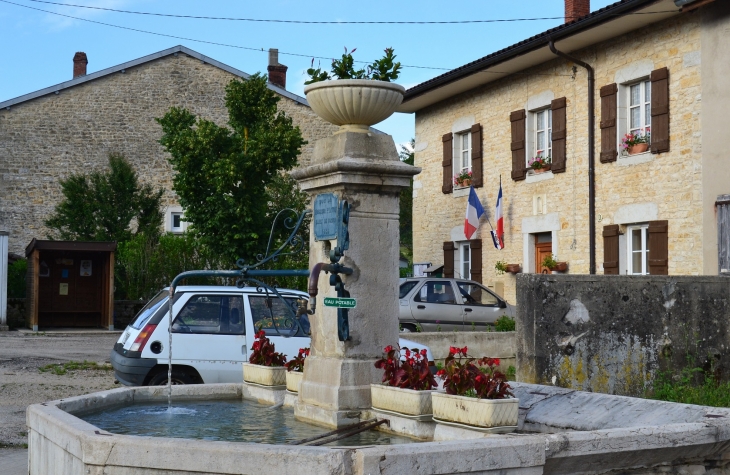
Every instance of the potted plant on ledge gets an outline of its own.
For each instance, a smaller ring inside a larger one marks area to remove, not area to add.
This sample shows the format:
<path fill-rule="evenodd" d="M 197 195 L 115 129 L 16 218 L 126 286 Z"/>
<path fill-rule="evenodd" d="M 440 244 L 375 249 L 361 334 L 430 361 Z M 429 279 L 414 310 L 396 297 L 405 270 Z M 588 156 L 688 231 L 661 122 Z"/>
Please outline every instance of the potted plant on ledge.
<path fill-rule="evenodd" d="M 319 68 L 315 69 L 312 59 L 312 67 L 307 70 L 310 78 L 305 84 L 304 92 L 310 106 L 318 116 L 329 122 L 340 126 L 338 133 L 350 131 L 355 132 L 368 133 L 370 126 L 388 118 L 402 102 L 405 88 L 390 82 L 398 78 L 401 65 L 396 61 L 393 48 L 386 48 L 384 57 L 375 61 L 365 69 L 355 69 L 352 54 L 356 49 L 348 52 L 346 47 L 345 52 L 340 60 L 332 60 L 331 74 Z"/>
<path fill-rule="evenodd" d="M 497 369 L 499 359 L 485 357 L 478 360 L 467 356 L 467 347 L 460 348 L 451 347 L 443 368 L 436 374 L 444 379 L 445 393 L 436 393 L 432 394 L 434 420 L 486 429 L 490 432 L 510 432 L 517 429 L 519 399 L 514 398 L 506 376 Z"/>
<path fill-rule="evenodd" d="M 528 161 L 528 165 L 532 170 L 533 173 L 538 174 L 543 173 L 550 170 L 551 158 L 550 156 L 545 157 L 541 156 L 537 156 L 532 158 Z"/>
<path fill-rule="evenodd" d="M 265 386 L 284 386 L 286 383 L 286 357 L 281 353 L 276 352 L 274 344 L 266 337 L 264 329 L 255 334 L 255 340 L 252 346 L 252 353 L 249 359 L 249 363 L 243 363 L 243 377 L 244 381 Z"/>
<path fill-rule="evenodd" d="M 287 369 L 286 376 L 286 386 L 288 391 L 298 393 L 299 386 L 302 380 L 304 364 L 305 359 L 309 356 L 310 348 L 300 348 L 297 356 L 285 364 L 285 368 Z"/>
<path fill-rule="evenodd" d="M 471 186 L 472 175 L 472 171 L 463 170 L 457 174 L 453 177 L 454 184 L 460 187 L 467 187 Z"/>
<path fill-rule="evenodd" d="M 632 155 L 643 153 L 647 151 L 650 143 L 650 131 L 647 127 L 646 133 L 641 133 L 640 131 L 627 133 L 622 140 L 622 147 L 625 153 Z"/>
<path fill-rule="evenodd" d="M 373 408 L 395 413 L 414 418 L 430 418 L 432 411 L 431 395 L 436 392 L 437 383 L 429 368 L 426 350 L 408 349 L 401 350 L 398 346 L 388 346 L 384 348 L 385 356 L 375 362 L 375 367 L 384 370 L 382 384 L 371 384 L 371 399 Z"/>
<path fill-rule="evenodd" d="M 500 261 L 498 260 L 495 264 L 495 271 L 497 275 L 503 275 L 506 271 L 507 273 L 507 265 L 504 261 Z"/>
<path fill-rule="evenodd" d="M 556 256 L 551 254 L 545 257 L 542 262 L 542 266 L 550 270 L 552 273 L 563 272 L 567 271 L 568 267 L 568 262 L 560 262 L 556 260 Z"/>

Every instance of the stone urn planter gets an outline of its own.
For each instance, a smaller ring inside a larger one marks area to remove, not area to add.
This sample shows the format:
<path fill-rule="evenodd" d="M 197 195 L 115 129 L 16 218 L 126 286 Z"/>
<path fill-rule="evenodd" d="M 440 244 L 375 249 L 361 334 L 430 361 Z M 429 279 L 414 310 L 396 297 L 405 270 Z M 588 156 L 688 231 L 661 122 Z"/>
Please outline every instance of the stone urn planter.
<path fill-rule="evenodd" d="M 432 407 L 432 394 L 437 393 L 439 390 L 424 390 L 420 391 L 416 390 L 399 388 L 380 384 L 371 384 L 371 399 L 373 408 L 410 416 L 430 416 L 433 412 Z"/>
<path fill-rule="evenodd" d="M 243 363 L 243 381 L 264 386 L 286 386 L 286 375 L 287 371 L 285 367 L 273 367 L 250 364 L 251 363 Z"/>
<path fill-rule="evenodd" d="M 439 422 L 462 424 L 479 428 L 488 429 L 498 432 L 510 432 L 515 430 L 518 422 L 518 412 L 519 402 L 518 398 L 496 399 L 483 399 L 439 393 L 434 393 L 432 397 L 433 411 L 433 418 Z"/>
<path fill-rule="evenodd" d="M 647 151 L 650 144 L 646 143 L 641 143 L 628 147 L 628 151 L 629 155 L 633 155 L 643 153 Z"/>
<path fill-rule="evenodd" d="M 298 393 L 300 384 L 303 378 L 303 372 L 295 371 L 286 371 L 286 389 L 291 392 Z"/>
<path fill-rule="evenodd" d="M 403 86 L 389 82 L 358 79 L 344 79 L 318 82 L 305 86 L 304 92 L 310 106 L 318 116 L 331 123 L 340 126 L 340 132 L 350 131 L 355 132 L 367 133 L 371 125 L 381 122 L 393 114 L 402 101 L 405 90 Z"/>

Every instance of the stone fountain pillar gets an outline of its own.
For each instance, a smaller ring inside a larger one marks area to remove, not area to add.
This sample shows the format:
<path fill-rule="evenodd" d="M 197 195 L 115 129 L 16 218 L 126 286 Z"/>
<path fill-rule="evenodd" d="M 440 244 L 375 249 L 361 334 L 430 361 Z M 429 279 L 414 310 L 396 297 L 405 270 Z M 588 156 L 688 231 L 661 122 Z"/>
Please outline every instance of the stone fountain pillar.
<path fill-rule="evenodd" d="M 357 302 L 357 306 L 349 311 L 350 341 L 339 342 L 337 328 L 337 308 L 323 306 L 324 297 L 337 297 L 335 289 L 329 285 L 329 274 L 322 272 L 319 277 L 316 313 L 311 316 L 311 353 L 306 363 L 295 412 L 299 419 L 331 427 L 338 427 L 359 421 L 359 411 L 370 408 L 370 384 L 380 382 L 383 373 L 374 367 L 374 362 L 382 356 L 384 346 L 398 343 L 399 333 L 398 315 L 399 241 L 399 193 L 421 169 L 402 163 L 399 159 L 393 139 L 388 135 L 369 132 L 367 128 L 346 126 L 334 135 L 316 142 L 312 165 L 291 173 L 302 188 L 314 198 L 321 193 L 332 193 L 351 204 L 349 225 L 350 245 L 340 263 L 355 270 L 351 276 L 341 276 L 346 288 Z M 310 269 L 318 262 L 329 263 L 329 251 L 337 245 L 336 240 L 314 242 L 313 227 L 310 236 Z M 319 113 L 308 93 L 308 98 L 315 112 Z"/>

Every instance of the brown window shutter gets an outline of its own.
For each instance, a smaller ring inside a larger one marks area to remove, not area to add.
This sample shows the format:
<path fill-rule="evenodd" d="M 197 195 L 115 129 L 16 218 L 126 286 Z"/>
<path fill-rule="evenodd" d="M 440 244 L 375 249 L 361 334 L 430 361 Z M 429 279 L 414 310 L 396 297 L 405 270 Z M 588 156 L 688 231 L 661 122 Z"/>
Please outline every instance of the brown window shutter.
<path fill-rule="evenodd" d="M 616 83 L 601 87 L 600 91 L 601 103 L 601 119 L 600 123 L 601 135 L 601 146 L 600 161 L 603 163 L 616 162 L 618 153 L 617 148 L 617 96 L 618 88 Z"/>
<path fill-rule="evenodd" d="M 480 239 L 470 240 L 471 262 L 471 275 L 470 279 L 480 283 L 482 283 L 482 240 Z"/>
<path fill-rule="evenodd" d="M 566 106 L 567 102 L 565 97 L 551 101 L 552 121 L 552 154 L 551 171 L 554 173 L 560 173 L 565 172 L 566 166 L 566 129 L 567 125 L 566 114 Z"/>
<path fill-rule="evenodd" d="M 482 132 L 482 128 L 480 124 L 474 124 L 471 128 L 471 142 L 472 178 L 471 183 L 474 188 L 483 187 L 483 173 Z"/>
<path fill-rule="evenodd" d="M 449 241 L 443 243 L 444 267 L 443 273 L 445 278 L 454 278 L 454 253 L 455 247 L 453 242 Z"/>
<path fill-rule="evenodd" d="M 604 259 L 603 266 L 605 275 L 619 275 L 619 225 L 608 225 L 603 227 Z"/>
<path fill-rule="evenodd" d="M 526 175 L 526 158 L 525 135 L 525 120 L 526 114 L 524 109 L 515 111 L 510 114 L 511 130 L 512 171 L 512 179 L 516 181 L 524 180 Z"/>
<path fill-rule="evenodd" d="M 655 154 L 669 151 L 669 80 L 668 69 L 665 67 L 651 72 L 650 78 L 651 84 L 651 152 Z"/>
<path fill-rule="evenodd" d="M 649 222 L 648 233 L 648 252 L 649 250 L 648 260 L 649 274 L 654 275 L 668 275 L 668 220 L 662 220 L 660 221 L 653 221 Z"/>
<path fill-rule="evenodd" d="M 453 165 L 452 167 L 453 159 L 453 133 L 449 133 L 442 136 L 443 148 L 443 159 L 442 163 L 443 171 L 443 177 L 442 192 L 446 194 L 453 192 Z"/>

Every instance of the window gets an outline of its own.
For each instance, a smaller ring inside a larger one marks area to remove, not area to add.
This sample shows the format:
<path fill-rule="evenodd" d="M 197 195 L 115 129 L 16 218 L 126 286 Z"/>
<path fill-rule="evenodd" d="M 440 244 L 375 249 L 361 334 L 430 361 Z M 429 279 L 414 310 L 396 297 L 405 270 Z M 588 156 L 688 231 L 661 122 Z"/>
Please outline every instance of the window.
<path fill-rule="evenodd" d="M 299 324 L 304 333 L 298 329 L 296 324 L 293 320 L 296 316 L 298 308 L 296 298 L 288 297 L 283 300 L 276 296 L 272 295 L 267 297 L 261 296 L 253 296 L 249 297 L 253 321 L 253 325 L 255 330 L 263 329 L 267 336 L 306 336 L 310 331 L 310 323 L 307 314 L 299 316 Z"/>
<path fill-rule="evenodd" d="M 170 216 L 171 222 L 170 220 L 171 226 L 170 230 L 173 232 L 183 232 L 183 223 L 182 219 L 183 213 L 179 212 L 172 212 Z"/>
<path fill-rule="evenodd" d="M 455 174 L 470 171 L 472 166 L 471 159 L 471 134 L 469 130 L 462 133 L 455 134 L 454 147 L 455 147 L 454 154 L 454 162 Z"/>
<path fill-rule="evenodd" d="M 471 279 L 471 251 L 469 242 L 459 243 L 459 269 L 461 274 L 461 278 L 467 279 Z"/>
<path fill-rule="evenodd" d="M 416 281 L 409 281 L 402 284 L 401 283 L 399 294 L 399 298 L 401 299 L 405 298 L 408 293 L 413 289 L 418 282 Z"/>
<path fill-rule="evenodd" d="M 216 334 L 226 334 L 241 335 L 245 334 L 244 314 L 242 297 L 233 295 L 194 295 L 188 301 L 175 319 L 172 328 L 173 333 Z"/>
<path fill-rule="evenodd" d="M 547 108 L 533 113 L 534 119 L 534 135 L 533 133 L 534 154 L 528 158 L 537 157 L 552 157 L 552 113 L 551 109 Z"/>
<path fill-rule="evenodd" d="M 483 287 L 478 285 L 464 282 L 456 282 L 460 293 L 465 304 L 470 305 L 499 306 L 499 299 Z"/>
<path fill-rule="evenodd" d="M 417 294 L 414 298 L 414 301 L 428 303 L 451 304 L 455 304 L 456 301 L 452 286 L 449 281 L 428 281 L 420 288 Z"/>
<path fill-rule="evenodd" d="M 650 131 L 651 119 L 651 82 L 647 80 L 632 84 L 627 86 L 629 111 L 628 116 L 628 132 L 644 134 Z"/>
<path fill-rule="evenodd" d="M 648 264 L 649 254 L 648 224 L 644 225 L 631 226 L 627 227 L 627 274 L 632 275 L 649 275 L 649 268 Z"/>

